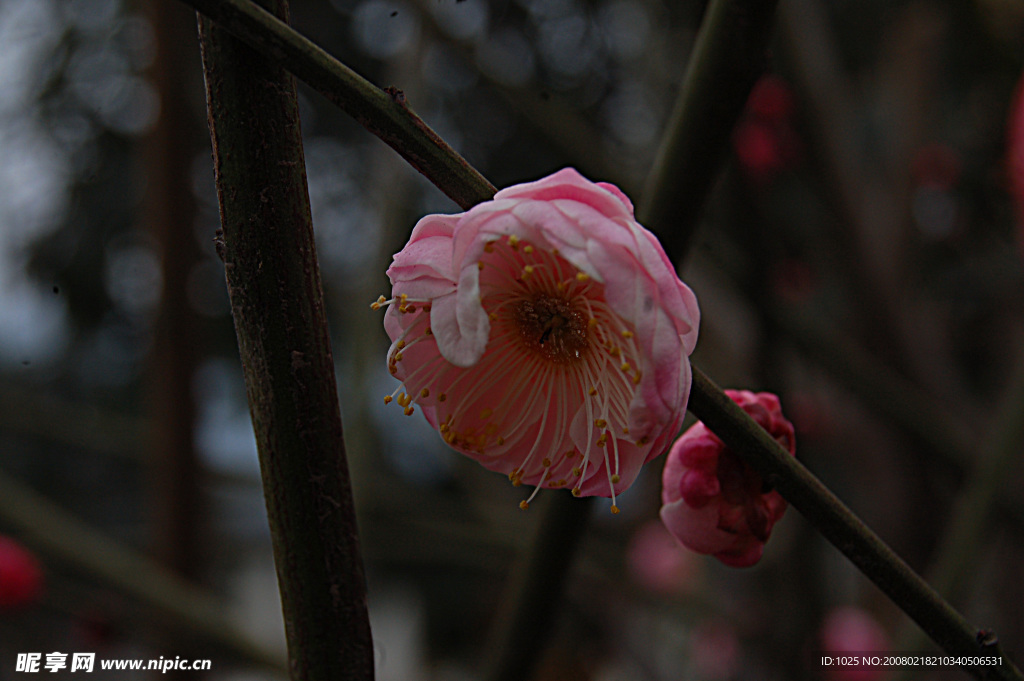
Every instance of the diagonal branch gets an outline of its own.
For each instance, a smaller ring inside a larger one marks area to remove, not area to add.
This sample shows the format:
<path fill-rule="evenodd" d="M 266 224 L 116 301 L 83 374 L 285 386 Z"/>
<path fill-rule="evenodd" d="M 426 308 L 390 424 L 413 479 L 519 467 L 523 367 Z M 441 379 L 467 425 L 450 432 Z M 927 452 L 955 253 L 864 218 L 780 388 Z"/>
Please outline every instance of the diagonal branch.
<path fill-rule="evenodd" d="M 370 132 L 385 142 L 461 207 L 466 209 L 492 196 L 496 189 L 444 141 L 407 105 L 403 93 L 395 88 L 381 89 L 363 78 L 269 12 L 249 0 L 182 0 L 277 64 L 308 84 L 355 119 Z"/>
<path fill-rule="evenodd" d="M 1001 657 L 998 643 L 990 633 L 974 627 L 917 574 L 807 469 L 786 451 L 695 366 L 689 409 L 752 467 L 791 504 L 801 512 L 816 529 L 884 592 L 940 646 L 951 655 L 973 657 Z M 1012 663 L 1003 656 L 1001 664 L 990 667 L 964 667 L 978 678 L 1021 681 L 1024 677 Z"/>

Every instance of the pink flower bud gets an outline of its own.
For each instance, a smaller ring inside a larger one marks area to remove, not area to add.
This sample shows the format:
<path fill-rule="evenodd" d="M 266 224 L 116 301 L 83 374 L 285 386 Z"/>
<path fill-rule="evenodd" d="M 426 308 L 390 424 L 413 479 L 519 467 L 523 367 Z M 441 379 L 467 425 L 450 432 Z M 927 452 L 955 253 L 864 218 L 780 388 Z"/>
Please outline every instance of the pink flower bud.
<path fill-rule="evenodd" d="M 515 485 L 571 489 L 576 496 L 599 495 L 613 498 L 633 482 L 642 464 L 665 451 L 682 422 L 692 379 L 688 358 L 696 342 L 700 314 L 693 292 L 681 282 L 655 236 L 635 221 L 631 201 L 613 185 L 591 182 L 569 168 L 538 181 L 509 187 L 461 215 L 430 215 L 420 220 L 388 271 L 393 288 L 390 301 L 381 297 L 372 307 L 389 306 L 383 324 L 393 342 L 388 354 L 388 370 L 403 383 L 384 402 L 395 401 L 411 416 L 416 405 L 452 448 L 509 477 Z"/>
<path fill-rule="evenodd" d="M 746 568 L 759 561 L 774 524 L 781 518 L 787 506 L 785 501 L 775 490 L 766 490 L 762 479 L 702 423 L 697 423 L 684 433 L 671 448 L 663 474 L 662 507 L 660 515 L 666 526 L 679 542 L 694 551 L 714 556 L 727 565 Z M 774 394 L 743 391 L 725 391 L 729 396 L 791 454 L 795 453 L 794 426 L 782 416 L 779 400 Z"/>
<path fill-rule="evenodd" d="M 32 603 L 41 595 L 43 584 L 42 572 L 36 557 L 18 542 L 6 536 L 0 536 L 0 610 L 19 608 Z"/>

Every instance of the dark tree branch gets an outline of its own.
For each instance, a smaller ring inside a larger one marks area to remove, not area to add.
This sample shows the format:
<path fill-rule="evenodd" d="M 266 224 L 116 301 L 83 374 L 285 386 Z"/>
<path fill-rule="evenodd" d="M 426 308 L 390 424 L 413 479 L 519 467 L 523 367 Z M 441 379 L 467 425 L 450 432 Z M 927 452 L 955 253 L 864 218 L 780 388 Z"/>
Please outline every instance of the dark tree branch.
<path fill-rule="evenodd" d="M 294 80 L 277 61 L 258 54 L 208 19 L 200 18 L 200 31 L 222 232 L 220 243 L 259 455 L 285 623 L 292 680 L 367 681 L 373 679 L 373 649 L 366 606 L 366 591 L 345 451 L 334 370 L 310 214 Z M 286 17 L 286 2 L 277 4 L 279 14 Z"/>

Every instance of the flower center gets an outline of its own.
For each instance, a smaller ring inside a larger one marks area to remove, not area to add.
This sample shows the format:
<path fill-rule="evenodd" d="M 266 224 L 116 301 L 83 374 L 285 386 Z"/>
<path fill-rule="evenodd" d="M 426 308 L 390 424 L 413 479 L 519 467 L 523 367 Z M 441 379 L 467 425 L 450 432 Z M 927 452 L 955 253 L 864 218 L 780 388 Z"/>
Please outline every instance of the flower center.
<path fill-rule="evenodd" d="M 520 301 L 513 307 L 512 314 L 513 322 L 518 329 L 521 342 L 528 349 L 544 359 L 554 362 L 564 364 L 579 360 L 588 346 L 587 316 L 569 301 L 563 298 L 538 293 Z"/>

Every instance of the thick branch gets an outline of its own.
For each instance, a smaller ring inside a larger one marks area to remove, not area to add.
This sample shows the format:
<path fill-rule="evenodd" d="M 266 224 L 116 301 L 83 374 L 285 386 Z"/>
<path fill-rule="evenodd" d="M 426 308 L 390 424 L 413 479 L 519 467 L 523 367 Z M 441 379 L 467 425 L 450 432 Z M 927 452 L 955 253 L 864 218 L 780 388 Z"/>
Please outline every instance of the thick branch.
<path fill-rule="evenodd" d="M 348 473 L 334 371 L 311 222 L 294 81 L 281 65 L 259 55 L 204 17 L 199 24 L 207 91 L 207 99 L 223 234 L 219 249 L 223 258 L 259 455 L 284 615 L 292 679 L 368 681 L 373 678 L 373 652 L 366 606 L 365 584 Z"/>

